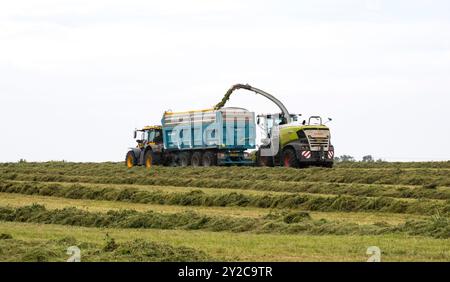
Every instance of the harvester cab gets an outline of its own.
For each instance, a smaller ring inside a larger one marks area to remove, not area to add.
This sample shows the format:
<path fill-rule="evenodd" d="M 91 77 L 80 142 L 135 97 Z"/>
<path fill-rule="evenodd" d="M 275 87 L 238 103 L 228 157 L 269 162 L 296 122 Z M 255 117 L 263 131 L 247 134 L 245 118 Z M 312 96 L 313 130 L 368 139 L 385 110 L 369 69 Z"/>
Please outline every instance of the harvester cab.
<path fill-rule="evenodd" d="M 282 125 L 287 124 L 287 120 L 282 113 L 278 113 L 280 114 L 261 114 L 257 116 L 257 124 L 261 130 L 262 132 L 262 138 L 270 138 L 272 134 L 271 133 L 274 126 L 278 126 Z M 298 117 L 302 115 L 300 114 L 298 115 L 294 114 L 290 114 L 290 118 L 291 122 L 298 122 Z"/>

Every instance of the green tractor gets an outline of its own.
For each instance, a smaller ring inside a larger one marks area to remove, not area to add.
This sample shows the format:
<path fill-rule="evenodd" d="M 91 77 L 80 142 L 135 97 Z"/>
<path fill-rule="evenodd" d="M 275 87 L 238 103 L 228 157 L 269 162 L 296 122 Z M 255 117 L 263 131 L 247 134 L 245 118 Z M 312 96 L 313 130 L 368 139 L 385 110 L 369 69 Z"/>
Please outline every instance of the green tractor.
<path fill-rule="evenodd" d="M 263 131 L 262 144 L 256 154 L 257 165 L 262 166 L 275 166 L 296 167 L 319 166 L 332 168 L 334 160 L 334 148 L 331 141 L 330 129 L 322 122 L 322 118 L 318 116 L 313 116 L 299 124 L 299 115 L 292 115 L 283 104 L 271 94 L 249 85 L 237 84 L 230 88 L 223 99 L 214 109 L 222 108 L 235 90 L 242 89 L 248 90 L 254 92 L 267 98 L 273 102 L 281 109 L 281 113 L 277 114 L 270 114 L 258 115 L 257 124 Z"/>

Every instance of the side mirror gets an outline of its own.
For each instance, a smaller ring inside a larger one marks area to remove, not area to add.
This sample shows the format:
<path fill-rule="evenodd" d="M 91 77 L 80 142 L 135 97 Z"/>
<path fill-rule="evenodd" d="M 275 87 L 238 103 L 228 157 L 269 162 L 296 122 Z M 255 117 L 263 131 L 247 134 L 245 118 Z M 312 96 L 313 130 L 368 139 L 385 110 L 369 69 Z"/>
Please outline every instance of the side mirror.
<path fill-rule="evenodd" d="M 257 121 L 258 126 L 260 123 L 260 118 L 258 116 Z"/>
<path fill-rule="evenodd" d="M 137 131 L 135 130 L 133 135 L 133 139 L 136 139 L 137 135 Z"/>

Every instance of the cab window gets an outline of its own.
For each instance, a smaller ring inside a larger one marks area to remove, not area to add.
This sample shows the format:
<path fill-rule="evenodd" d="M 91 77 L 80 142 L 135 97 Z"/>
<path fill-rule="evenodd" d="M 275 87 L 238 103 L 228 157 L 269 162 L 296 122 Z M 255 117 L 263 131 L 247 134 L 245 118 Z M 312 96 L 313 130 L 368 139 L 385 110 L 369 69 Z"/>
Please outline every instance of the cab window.
<path fill-rule="evenodd" d="M 159 143 L 162 142 L 162 134 L 161 130 L 157 130 L 155 133 L 154 141 L 155 143 Z"/>
<path fill-rule="evenodd" d="M 148 142 L 154 142 L 155 136 L 155 132 L 154 130 L 150 130 L 148 133 Z"/>

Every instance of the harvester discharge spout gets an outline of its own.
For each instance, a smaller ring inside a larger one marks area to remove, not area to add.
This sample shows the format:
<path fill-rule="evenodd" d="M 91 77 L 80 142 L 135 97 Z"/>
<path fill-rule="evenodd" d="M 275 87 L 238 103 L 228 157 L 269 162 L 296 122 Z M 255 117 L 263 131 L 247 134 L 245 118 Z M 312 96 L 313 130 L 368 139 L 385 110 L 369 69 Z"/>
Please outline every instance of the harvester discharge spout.
<path fill-rule="evenodd" d="M 286 124 L 291 122 L 291 116 L 284 104 L 272 95 L 260 89 L 253 87 L 248 84 L 236 84 L 231 87 L 226 93 L 223 98 L 221 102 L 217 104 L 213 109 L 218 110 L 224 107 L 227 102 L 230 98 L 231 94 L 235 91 L 241 89 L 243 89 L 254 92 L 265 97 L 270 100 L 277 105 L 280 109 L 283 115 L 286 120 Z"/>

